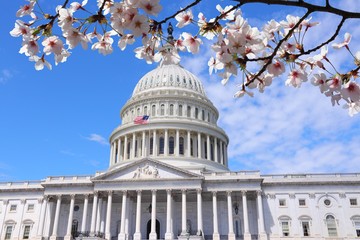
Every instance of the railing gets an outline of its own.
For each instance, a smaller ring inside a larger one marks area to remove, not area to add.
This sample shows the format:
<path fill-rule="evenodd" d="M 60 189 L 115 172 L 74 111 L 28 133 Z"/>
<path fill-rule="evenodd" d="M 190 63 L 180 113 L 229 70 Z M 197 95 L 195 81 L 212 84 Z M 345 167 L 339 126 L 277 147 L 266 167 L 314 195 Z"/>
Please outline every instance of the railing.
<path fill-rule="evenodd" d="M 84 237 L 84 238 L 89 237 L 94 237 L 103 238 L 105 237 L 105 233 L 101 232 L 96 232 L 92 234 L 91 235 L 90 231 L 86 231 L 82 232 L 76 232 L 72 234 L 73 238 L 79 238 L 77 239 Z"/>

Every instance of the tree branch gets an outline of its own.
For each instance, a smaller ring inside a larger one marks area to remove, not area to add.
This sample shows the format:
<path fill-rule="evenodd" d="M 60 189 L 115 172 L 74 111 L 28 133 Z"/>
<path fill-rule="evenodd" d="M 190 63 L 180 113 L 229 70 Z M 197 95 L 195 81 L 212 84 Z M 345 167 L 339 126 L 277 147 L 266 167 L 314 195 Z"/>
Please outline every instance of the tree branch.
<path fill-rule="evenodd" d="M 180 13 L 185 11 L 194 6 L 195 6 L 201 2 L 203 0 L 196 0 L 184 8 L 178 11 L 172 15 L 167 17 L 162 20 L 157 22 L 157 24 L 161 25 L 161 24 L 165 23 L 169 20 L 173 18 Z"/>

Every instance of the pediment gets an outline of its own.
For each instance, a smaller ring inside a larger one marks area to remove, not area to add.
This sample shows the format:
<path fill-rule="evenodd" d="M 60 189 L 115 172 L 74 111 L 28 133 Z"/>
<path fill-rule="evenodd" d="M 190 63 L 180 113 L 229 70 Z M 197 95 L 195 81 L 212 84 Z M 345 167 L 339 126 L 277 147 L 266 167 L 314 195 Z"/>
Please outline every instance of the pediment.
<path fill-rule="evenodd" d="M 143 158 L 145 159 L 138 160 L 128 164 L 117 167 L 92 178 L 92 181 L 120 181 L 131 180 L 135 181 L 137 180 L 141 181 L 146 180 L 155 180 L 174 179 L 172 180 L 181 179 L 198 178 L 202 178 L 202 176 L 196 174 L 164 163 L 153 159 L 147 158 Z"/>

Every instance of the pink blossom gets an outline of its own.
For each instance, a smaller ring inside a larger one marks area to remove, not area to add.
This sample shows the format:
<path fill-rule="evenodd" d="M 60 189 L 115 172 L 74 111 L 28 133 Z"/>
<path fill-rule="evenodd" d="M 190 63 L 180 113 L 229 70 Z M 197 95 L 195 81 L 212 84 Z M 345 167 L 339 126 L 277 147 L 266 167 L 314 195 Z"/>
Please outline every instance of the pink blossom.
<path fill-rule="evenodd" d="M 209 70 L 209 74 L 213 74 L 212 73 L 215 68 L 215 73 L 218 69 L 219 70 L 224 68 L 224 64 L 216 59 L 215 59 L 212 57 L 211 57 L 208 62 Z"/>
<path fill-rule="evenodd" d="M 274 39 L 275 33 L 279 31 L 281 26 L 279 23 L 272 19 L 272 20 L 267 23 L 264 27 L 264 32 L 269 39 Z"/>
<path fill-rule="evenodd" d="M 176 28 L 177 27 L 181 28 L 189 24 L 193 21 L 193 15 L 191 11 L 184 11 L 182 12 L 181 12 L 175 16 L 175 19 L 179 22 L 176 24 Z"/>
<path fill-rule="evenodd" d="M 267 68 L 268 72 L 274 76 L 278 76 L 285 72 L 285 65 L 281 62 L 277 60 L 275 60 L 275 62 L 270 64 Z"/>
<path fill-rule="evenodd" d="M 360 102 L 350 102 L 348 103 L 342 107 L 349 110 L 348 111 L 348 112 L 351 117 L 355 116 L 354 115 L 359 113 L 360 111 Z"/>
<path fill-rule="evenodd" d="M 112 33 L 108 32 L 103 37 L 99 39 L 99 41 L 93 44 L 91 49 L 94 50 L 98 50 L 98 52 L 104 55 L 104 56 L 109 54 L 112 53 L 113 49 L 112 47 L 113 41 L 113 40 L 111 37 Z"/>
<path fill-rule="evenodd" d="M 31 34 L 31 30 L 24 22 L 20 20 L 16 20 L 14 29 L 11 32 L 10 30 L 10 35 L 14 37 L 25 36 L 29 36 Z"/>
<path fill-rule="evenodd" d="M 162 6 L 159 4 L 159 0 L 140 0 L 139 5 L 140 9 L 141 8 L 148 14 L 157 16 L 158 13 L 162 10 Z"/>
<path fill-rule="evenodd" d="M 126 47 L 129 43 L 130 45 L 133 44 L 135 41 L 135 39 L 133 35 L 131 34 L 127 34 L 125 35 L 124 35 L 120 38 L 118 42 L 118 46 L 121 50 L 125 50 Z"/>
<path fill-rule="evenodd" d="M 344 41 L 340 43 L 336 43 L 332 44 L 332 47 L 336 49 L 338 49 L 344 47 L 344 46 L 347 47 L 351 40 L 351 34 L 349 33 L 345 33 L 344 36 Z"/>
<path fill-rule="evenodd" d="M 42 44 L 44 47 L 44 49 L 43 50 L 46 55 L 48 55 L 52 53 L 57 54 L 61 54 L 63 48 L 63 44 L 61 40 L 56 36 L 52 36 L 43 40 Z"/>
<path fill-rule="evenodd" d="M 327 83 L 329 87 L 332 91 L 339 90 L 340 90 L 341 86 L 342 82 L 341 84 L 341 80 L 340 76 L 336 75 L 334 76 L 328 81 L 327 82 Z"/>
<path fill-rule="evenodd" d="M 234 98 L 238 98 L 242 97 L 246 94 L 250 96 L 251 97 L 255 96 L 254 95 L 254 93 L 248 91 L 243 87 L 244 88 L 238 91 L 234 94 Z"/>
<path fill-rule="evenodd" d="M 68 29 L 70 28 L 74 21 L 73 14 L 73 10 L 69 9 L 61 8 L 58 10 L 59 18 L 58 24 L 63 30 L 63 31 Z"/>
<path fill-rule="evenodd" d="M 70 49 L 72 49 L 74 48 L 80 43 L 83 49 L 87 49 L 89 40 L 86 35 L 85 35 L 78 30 L 74 28 L 71 28 L 71 29 L 63 33 L 63 35 L 66 39 L 66 43 L 68 44 Z"/>
<path fill-rule="evenodd" d="M 63 49 L 62 50 L 61 54 L 56 54 L 55 57 L 55 65 L 59 65 L 57 64 L 60 63 L 65 62 L 70 55 L 70 54 L 67 50 Z"/>
<path fill-rule="evenodd" d="M 29 58 L 29 60 L 35 62 L 35 69 L 38 70 L 38 71 L 43 69 L 45 65 L 50 71 L 52 68 L 52 67 L 50 63 L 45 60 L 44 55 L 41 59 L 39 56 L 35 55 Z"/>
<path fill-rule="evenodd" d="M 200 44 L 202 44 L 202 40 L 199 38 L 188 33 L 184 32 L 183 31 L 182 36 L 184 39 L 183 43 L 186 47 L 189 52 L 193 53 L 193 54 L 198 52 Z"/>
<path fill-rule="evenodd" d="M 29 4 L 23 6 L 17 11 L 16 16 L 18 17 L 22 17 L 26 15 L 32 15 L 33 19 L 35 15 L 34 16 L 33 9 L 36 2 L 36 0 L 29 0 Z"/>
<path fill-rule="evenodd" d="M 20 54 L 24 54 L 23 53 L 27 56 L 31 56 L 36 55 L 39 51 L 39 47 L 37 41 L 34 39 L 25 39 L 22 44 L 23 45 L 19 52 Z"/>
<path fill-rule="evenodd" d="M 307 81 L 307 75 L 303 70 L 299 69 L 294 69 L 289 73 L 288 78 L 285 83 L 288 86 L 292 85 L 294 87 L 299 88 L 303 82 Z"/>
<path fill-rule="evenodd" d="M 353 102 L 357 102 L 360 101 L 360 86 L 356 83 L 352 81 L 349 81 L 349 82 L 345 84 L 343 88 L 340 90 L 341 94 L 345 99 L 349 99 Z"/>
<path fill-rule="evenodd" d="M 287 34 L 300 20 L 301 19 L 297 16 L 287 15 L 286 18 L 287 21 L 282 21 L 280 22 L 281 26 L 284 28 L 284 32 L 286 36 Z"/>
<path fill-rule="evenodd" d="M 319 73 L 321 74 L 314 74 L 311 80 L 312 84 L 315 86 L 319 86 L 321 93 L 323 93 L 329 89 L 327 84 L 326 83 L 327 79 L 325 74 L 323 73 Z"/>
<path fill-rule="evenodd" d="M 219 4 L 217 6 L 216 4 L 216 9 L 222 14 L 224 14 L 223 18 L 221 19 L 234 20 L 235 16 L 235 10 L 228 12 L 233 6 L 229 5 L 231 6 L 227 6 L 223 9 Z M 238 14 L 242 13 L 240 12 L 236 13 Z M 226 14 L 224 13 L 229 12 Z"/>
<path fill-rule="evenodd" d="M 136 37 L 140 36 L 143 34 L 147 34 L 149 30 L 149 24 L 146 17 L 142 15 L 136 15 L 133 19 L 130 26 L 128 27 L 133 31 L 133 35 Z"/>

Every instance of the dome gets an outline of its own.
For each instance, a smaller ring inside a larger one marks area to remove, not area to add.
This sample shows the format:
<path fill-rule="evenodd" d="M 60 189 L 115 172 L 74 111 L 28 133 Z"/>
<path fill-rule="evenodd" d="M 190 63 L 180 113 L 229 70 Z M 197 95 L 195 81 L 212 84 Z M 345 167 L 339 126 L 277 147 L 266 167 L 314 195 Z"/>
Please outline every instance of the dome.
<path fill-rule="evenodd" d="M 203 96 L 205 96 L 204 88 L 200 80 L 194 75 L 179 65 L 177 64 L 160 64 L 160 66 L 153 70 L 149 72 L 141 78 L 134 89 L 132 97 L 135 97 L 136 95 L 152 91 L 156 91 L 165 89 L 176 89 L 188 91 L 197 93 Z"/>

